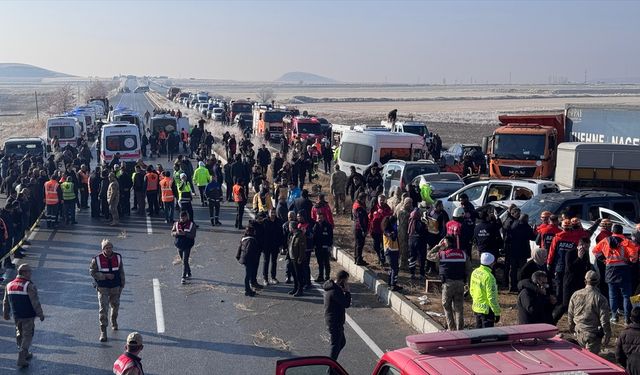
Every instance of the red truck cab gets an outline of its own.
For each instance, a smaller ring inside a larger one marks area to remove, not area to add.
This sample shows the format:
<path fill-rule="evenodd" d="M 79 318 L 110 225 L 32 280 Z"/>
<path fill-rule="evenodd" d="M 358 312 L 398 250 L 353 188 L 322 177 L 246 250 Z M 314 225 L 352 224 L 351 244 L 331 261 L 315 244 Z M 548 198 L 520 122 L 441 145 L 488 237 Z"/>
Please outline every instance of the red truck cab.
<path fill-rule="evenodd" d="M 430 333 L 406 336 L 407 347 L 385 353 L 374 368 L 373 375 L 456 375 L 489 374 L 519 375 L 554 374 L 626 374 L 624 369 L 592 353 L 557 336 L 558 328 L 548 324 L 530 324 L 468 330 Z M 275 375 L 293 375 L 298 374 L 313 375 L 318 374 L 349 375 L 338 363 L 327 357 L 304 357 L 277 361 Z"/>
<path fill-rule="evenodd" d="M 283 120 L 284 131 L 290 143 L 293 144 L 296 137 L 303 141 L 307 141 L 307 143 L 311 144 L 315 142 L 316 138 L 322 140 L 324 137 L 322 130 L 322 125 L 316 117 L 300 116 L 285 116 Z"/>

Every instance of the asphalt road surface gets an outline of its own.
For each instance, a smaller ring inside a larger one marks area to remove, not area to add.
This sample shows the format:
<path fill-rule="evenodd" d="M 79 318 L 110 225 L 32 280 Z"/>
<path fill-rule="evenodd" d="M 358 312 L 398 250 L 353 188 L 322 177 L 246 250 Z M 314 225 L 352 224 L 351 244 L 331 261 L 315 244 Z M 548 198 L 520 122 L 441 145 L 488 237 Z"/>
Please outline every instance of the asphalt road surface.
<path fill-rule="evenodd" d="M 33 280 L 37 285 L 46 318 L 44 322 L 37 321 L 33 347 L 34 357 L 29 368 L 19 372 L 33 374 L 111 374 L 113 362 L 123 350 L 127 333 L 138 330 L 143 336 L 145 347 L 141 354 L 146 374 L 273 374 L 276 360 L 290 357 L 328 354 L 328 334 L 324 325 L 322 293 L 313 289 L 301 299 L 288 296 L 289 285 L 270 286 L 253 298 L 245 297 L 243 291 L 243 268 L 234 257 L 242 233 L 232 227 L 236 207 L 228 203 L 223 204 L 221 215 L 222 227 L 209 227 L 207 209 L 199 206 L 199 196 L 194 202 L 196 221 L 200 225 L 191 259 L 193 278 L 187 286 L 180 283 L 181 269 L 168 225 L 161 218 L 134 216 L 123 219 L 116 229 L 90 217 L 88 209 L 78 213 L 76 226 L 51 230 L 41 226 L 34 234 L 24 260 L 34 267 Z M 405 335 L 416 333 L 389 309 L 378 303 L 373 295 L 361 285 L 352 285 L 353 305 L 347 312 L 362 332 L 358 333 L 349 325 L 345 326 L 347 342 L 339 360 L 351 374 L 370 374 L 378 358 L 377 350 L 387 351 L 404 346 Z M 90 259 L 99 253 L 101 238 L 112 238 L 116 251 L 122 254 L 127 277 L 120 308 L 119 331 L 108 331 L 109 342 L 98 342 L 99 333 L 97 296 L 89 272 Z M 14 373 L 17 355 L 13 321 L 0 321 L 0 374 Z M 114 107 L 119 103 L 141 112 L 153 108 L 142 93 L 117 95 L 112 101 Z M 284 261 L 279 261 L 278 278 L 284 280 Z M 148 162 L 169 164 L 162 157 Z"/>

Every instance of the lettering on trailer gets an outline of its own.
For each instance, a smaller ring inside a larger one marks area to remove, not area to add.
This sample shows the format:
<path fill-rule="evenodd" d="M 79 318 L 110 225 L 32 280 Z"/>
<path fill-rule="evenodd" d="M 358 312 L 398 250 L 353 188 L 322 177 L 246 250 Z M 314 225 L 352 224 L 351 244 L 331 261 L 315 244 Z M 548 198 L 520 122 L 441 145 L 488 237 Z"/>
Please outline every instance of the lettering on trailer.
<path fill-rule="evenodd" d="M 611 135 L 611 138 L 609 139 L 603 134 L 592 133 L 578 132 L 572 132 L 572 141 L 575 141 L 589 143 L 609 143 L 625 145 L 640 145 L 640 138 L 635 137 L 631 137 Z"/>

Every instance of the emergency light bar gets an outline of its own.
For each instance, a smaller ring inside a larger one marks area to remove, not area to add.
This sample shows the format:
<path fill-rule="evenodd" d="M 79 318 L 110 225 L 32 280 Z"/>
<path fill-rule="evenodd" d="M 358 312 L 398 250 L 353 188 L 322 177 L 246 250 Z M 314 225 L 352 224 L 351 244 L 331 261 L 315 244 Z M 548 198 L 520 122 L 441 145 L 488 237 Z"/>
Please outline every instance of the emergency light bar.
<path fill-rule="evenodd" d="M 493 343 L 500 344 L 505 344 L 528 340 L 544 340 L 552 338 L 558 334 L 558 327 L 548 324 L 529 324 L 527 325 L 518 325 L 457 331 L 429 333 L 407 336 L 406 341 L 407 346 L 417 352 L 422 354 L 442 350 L 456 350 L 476 345 L 489 344 Z"/>

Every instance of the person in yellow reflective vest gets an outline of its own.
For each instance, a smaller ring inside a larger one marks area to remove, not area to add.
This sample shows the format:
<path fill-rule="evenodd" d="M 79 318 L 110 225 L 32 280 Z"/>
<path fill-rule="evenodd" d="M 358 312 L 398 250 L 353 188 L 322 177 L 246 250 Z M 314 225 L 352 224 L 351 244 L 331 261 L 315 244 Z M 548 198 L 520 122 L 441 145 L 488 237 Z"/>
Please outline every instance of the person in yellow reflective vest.
<path fill-rule="evenodd" d="M 63 205 L 64 209 L 63 220 L 64 224 L 77 224 L 75 216 L 75 208 L 77 200 L 77 188 L 71 180 L 71 173 L 67 172 L 65 175 L 65 181 L 60 184 L 60 187 L 62 191 Z"/>

